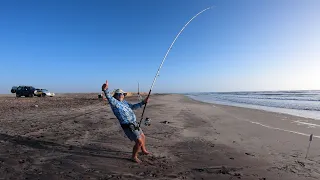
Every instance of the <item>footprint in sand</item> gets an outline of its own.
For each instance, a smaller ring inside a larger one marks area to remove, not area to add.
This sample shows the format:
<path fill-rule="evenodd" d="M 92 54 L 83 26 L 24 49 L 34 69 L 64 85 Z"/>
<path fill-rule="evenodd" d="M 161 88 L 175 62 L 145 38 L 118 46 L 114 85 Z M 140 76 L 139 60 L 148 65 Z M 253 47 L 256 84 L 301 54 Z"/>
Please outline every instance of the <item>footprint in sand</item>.
<path fill-rule="evenodd" d="M 244 153 L 247 155 L 252 156 L 256 156 L 254 154 L 248 153 Z"/>

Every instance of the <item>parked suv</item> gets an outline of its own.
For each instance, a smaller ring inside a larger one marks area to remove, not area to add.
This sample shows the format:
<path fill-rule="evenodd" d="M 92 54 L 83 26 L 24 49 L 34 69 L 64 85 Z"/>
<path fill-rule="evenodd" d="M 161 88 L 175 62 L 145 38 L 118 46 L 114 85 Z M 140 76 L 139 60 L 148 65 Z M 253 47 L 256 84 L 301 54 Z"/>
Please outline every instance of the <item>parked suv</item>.
<path fill-rule="evenodd" d="M 32 86 L 19 86 L 16 90 L 16 97 L 20 97 L 23 96 L 28 97 L 32 97 L 34 96 L 35 88 Z"/>

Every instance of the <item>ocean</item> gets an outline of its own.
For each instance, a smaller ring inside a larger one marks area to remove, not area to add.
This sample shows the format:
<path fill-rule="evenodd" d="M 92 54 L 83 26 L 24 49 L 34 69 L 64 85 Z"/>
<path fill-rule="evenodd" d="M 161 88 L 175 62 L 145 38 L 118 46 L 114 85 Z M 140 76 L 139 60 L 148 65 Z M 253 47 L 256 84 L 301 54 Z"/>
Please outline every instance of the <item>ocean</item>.
<path fill-rule="evenodd" d="M 311 90 L 309 91 L 274 91 L 240 92 L 217 92 L 195 93 L 190 93 L 184 94 L 193 99 L 200 101 L 211 103 L 233 106 L 243 107 L 255 109 L 259 109 L 267 111 L 283 113 L 292 115 L 320 120 L 320 91 Z"/>

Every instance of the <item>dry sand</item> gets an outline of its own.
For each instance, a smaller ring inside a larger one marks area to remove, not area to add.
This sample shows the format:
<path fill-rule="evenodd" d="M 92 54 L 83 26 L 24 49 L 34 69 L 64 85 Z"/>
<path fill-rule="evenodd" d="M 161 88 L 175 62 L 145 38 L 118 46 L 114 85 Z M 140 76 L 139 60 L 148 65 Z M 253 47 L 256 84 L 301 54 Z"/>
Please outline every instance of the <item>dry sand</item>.
<path fill-rule="evenodd" d="M 222 180 L 237 179 L 270 180 L 276 179 L 287 180 L 320 179 L 319 137 L 314 137 L 308 159 L 304 159 L 308 143 L 308 135 L 313 132 L 315 136 L 320 136 L 318 121 L 281 114 L 249 109 L 203 103 L 192 100 L 182 95 L 173 94 L 152 95 L 145 116 L 152 119 L 150 127 L 142 126 L 146 136 L 147 146 L 152 155 L 140 156 L 143 163 L 139 164 L 133 163 L 130 159 L 133 143 L 126 138 L 117 120 L 111 111 L 110 107 L 104 102 L 97 100 L 97 94 L 69 94 L 48 98 L 28 98 L 0 97 L 0 179 L 138 179 L 217 179 Z M 140 119 L 142 109 L 136 111 L 137 119 Z M 130 96 L 129 101 L 134 102 L 138 99 Z M 166 120 L 170 123 L 161 123 Z"/>

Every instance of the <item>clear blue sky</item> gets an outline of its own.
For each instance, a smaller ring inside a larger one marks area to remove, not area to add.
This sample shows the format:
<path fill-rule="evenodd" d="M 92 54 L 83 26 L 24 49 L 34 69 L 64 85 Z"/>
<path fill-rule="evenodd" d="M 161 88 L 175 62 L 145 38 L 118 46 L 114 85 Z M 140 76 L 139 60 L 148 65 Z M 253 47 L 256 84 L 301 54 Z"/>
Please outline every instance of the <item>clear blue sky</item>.
<path fill-rule="evenodd" d="M 141 91 L 148 91 L 162 59 L 175 36 L 189 19 L 204 8 L 214 5 L 215 7 L 197 17 L 185 30 L 176 42 L 162 68 L 152 92 L 174 92 L 272 90 L 320 89 L 320 0 L 246 0 L 242 1 L 190 0 L 179 1 L 167 0 L 157 1 L 105 0 L 63 0 L 45 1 L 41 0 L 19 1 L 0 1 L 0 93 L 9 93 L 12 86 L 23 84 L 48 89 L 54 92 L 99 92 L 102 83 L 108 78 L 111 89 L 121 88 L 127 91 L 137 91 L 137 84 L 139 80 Z"/>

